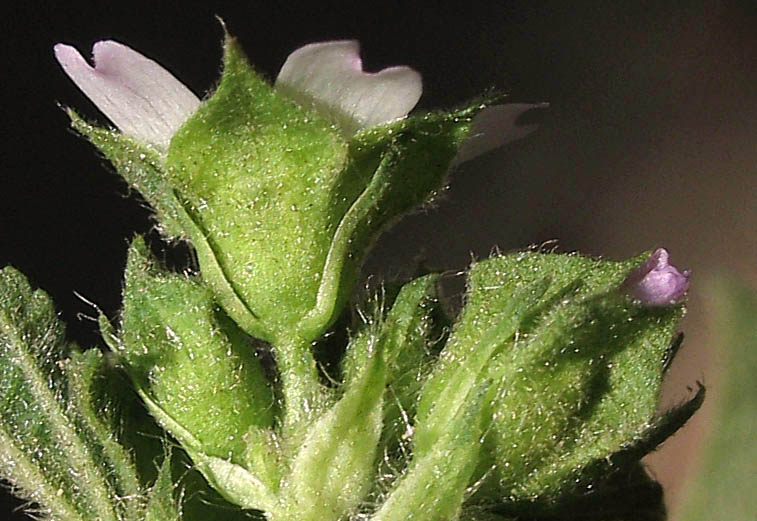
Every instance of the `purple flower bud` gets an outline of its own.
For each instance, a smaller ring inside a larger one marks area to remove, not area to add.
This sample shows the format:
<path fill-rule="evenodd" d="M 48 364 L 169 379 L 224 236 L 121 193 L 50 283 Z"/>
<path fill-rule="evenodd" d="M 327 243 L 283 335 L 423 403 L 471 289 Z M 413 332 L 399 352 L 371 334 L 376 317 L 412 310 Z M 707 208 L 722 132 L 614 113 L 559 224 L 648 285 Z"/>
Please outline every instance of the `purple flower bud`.
<path fill-rule="evenodd" d="M 668 263 L 669 255 L 666 249 L 660 248 L 653 253 L 648 260 L 629 274 L 622 286 L 631 297 L 643 304 L 649 306 L 664 306 L 678 303 L 682 298 L 688 289 L 690 272 L 686 270 L 682 272 Z"/>

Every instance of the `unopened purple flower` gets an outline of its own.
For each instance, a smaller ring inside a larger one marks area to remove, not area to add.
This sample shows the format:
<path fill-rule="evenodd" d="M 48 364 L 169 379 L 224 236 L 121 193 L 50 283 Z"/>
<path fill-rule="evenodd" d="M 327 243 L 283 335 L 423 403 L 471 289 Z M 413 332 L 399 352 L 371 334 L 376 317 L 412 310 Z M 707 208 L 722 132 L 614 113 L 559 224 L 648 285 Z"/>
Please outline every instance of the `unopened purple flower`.
<path fill-rule="evenodd" d="M 648 306 L 663 306 L 675 304 L 681 300 L 688 289 L 690 272 L 685 269 L 682 273 L 668 262 L 669 256 L 667 250 L 660 248 L 653 253 L 648 260 L 631 272 L 624 282 L 623 287 L 630 296 L 641 303 Z"/>

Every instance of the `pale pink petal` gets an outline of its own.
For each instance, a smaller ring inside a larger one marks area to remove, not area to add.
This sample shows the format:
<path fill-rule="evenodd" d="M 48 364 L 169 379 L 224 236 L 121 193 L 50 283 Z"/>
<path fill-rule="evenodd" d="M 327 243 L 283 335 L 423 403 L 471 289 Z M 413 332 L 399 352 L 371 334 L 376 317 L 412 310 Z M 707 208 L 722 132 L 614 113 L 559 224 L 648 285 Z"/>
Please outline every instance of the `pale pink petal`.
<path fill-rule="evenodd" d="M 422 92 L 421 74 L 405 66 L 387 68 L 377 73 L 363 73 L 358 41 L 335 41 L 307 45 L 291 53 L 282 67 L 276 81 L 276 88 L 302 105 L 313 107 L 339 126 L 349 136 L 360 130 L 404 117 L 417 104 Z"/>
<path fill-rule="evenodd" d="M 125 134 L 165 151 L 177 129 L 196 111 L 200 101 L 190 90 L 159 64 L 128 47 L 118 42 L 108 40 L 95 43 L 93 47 L 94 69 L 74 47 L 58 43 L 54 48 L 56 58 L 66 73 L 103 113 Z"/>
<path fill-rule="evenodd" d="M 663 306 L 675 304 L 682 300 L 689 287 L 690 272 L 686 271 L 680 272 L 676 267 L 669 264 L 669 255 L 666 249 L 660 248 L 653 253 L 648 260 L 629 274 L 623 285 L 624 289 L 631 297 L 648 306 Z"/>
<path fill-rule="evenodd" d="M 453 167 L 504 145 L 509 142 L 523 138 L 538 128 L 538 124 L 517 125 L 516 121 L 520 115 L 529 110 L 548 107 L 548 103 L 530 104 L 511 103 L 511 104 L 488 106 L 475 116 L 471 129 L 466 140 L 460 148 L 452 162 Z"/>

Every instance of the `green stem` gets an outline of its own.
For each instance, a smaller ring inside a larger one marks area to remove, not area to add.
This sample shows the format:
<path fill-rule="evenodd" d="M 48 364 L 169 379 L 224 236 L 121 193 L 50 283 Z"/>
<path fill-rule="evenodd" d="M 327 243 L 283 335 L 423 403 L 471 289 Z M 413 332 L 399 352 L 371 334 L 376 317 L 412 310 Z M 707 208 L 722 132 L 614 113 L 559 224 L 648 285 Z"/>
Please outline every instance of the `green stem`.
<path fill-rule="evenodd" d="M 284 404 L 284 419 L 283 426 L 285 432 L 303 427 L 321 410 L 325 400 L 325 390 L 320 381 L 319 373 L 314 359 L 310 342 L 296 336 L 283 339 L 275 344 L 274 349 L 280 377 L 281 387 L 281 394 Z"/>

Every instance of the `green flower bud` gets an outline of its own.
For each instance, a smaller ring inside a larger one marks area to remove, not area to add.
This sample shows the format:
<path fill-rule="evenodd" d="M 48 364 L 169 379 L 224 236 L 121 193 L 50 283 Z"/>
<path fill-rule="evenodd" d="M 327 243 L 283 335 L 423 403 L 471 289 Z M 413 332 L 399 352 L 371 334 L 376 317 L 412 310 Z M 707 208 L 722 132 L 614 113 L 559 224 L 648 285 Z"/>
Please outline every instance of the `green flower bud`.
<path fill-rule="evenodd" d="M 273 425 L 275 407 L 273 395 L 259 362 L 248 339 L 213 301 L 212 294 L 192 276 L 164 272 L 152 264 L 141 239 L 136 239 L 130 249 L 126 275 L 120 337 L 117 347 L 128 372 L 143 395 L 191 436 L 191 440 L 184 440 L 181 432 L 173 432 L 172 425 L 164 426 L 191 449 L 216 457 L 242 463 L 247 444 L 247 433 L 250 428 L 265 428 Z"/>
<path fill-rule="evenodd" d="M 442 185 L 447 168 L 468 130 L 472 114 L 413 118 L 361 131 L 349 140 L 331 121 L 281 95 L 252 71 L 236 44 L 230 39 L 226 45 L 224 72 L 218 89 L 174 136 L 166 160 L 166 169 L 180 204 L 197 229 L 188 234 L 196 245 L 204 241 L 208 247 L 197 247 L 204 278 L 222 295 L 221 302 L 237 300 L 253 319 L 239 322 L 255 324 L 251 332 L 276 344 L 293 335 L 308 341 L 317 338 L 338 314 L 352 290 L 362 259 L 377 233 L 398 216 L 429 199 Z"/>
<path fill-rule="evenodd" d="M 646 256 L 624 262 L 607 262 L 575 256 L 531 253 L 493 257 L 477 264 L 470 270 L 466 305 L 443 352 L 437 368 L 424 386 L 416 420 L 415 451 L 429 451 L 441 436 L 445 425 L 466 403 L 471 390 L 483 382 L 495 382 L 496 388 L 488 407 L 485 441 L 477 472 L 481 487 L 471 503 L 505 500 L 513 516 L 547 508 L 569 497 L 602 488 L 604 482 L 616 472 L 625 471 L 687 420 L 701 402 L 701 393 L 685 406 L 660 417 L 655 416 L 668 350 L 682 312 L 681 306 L 647 307 L 625 295 L 622 284 L 631 271 L 646 260 Z"/>

